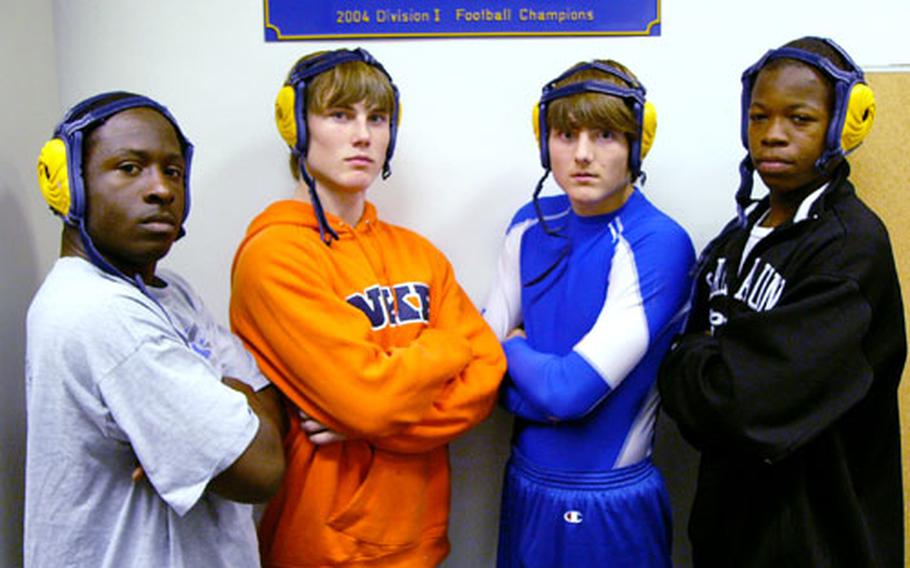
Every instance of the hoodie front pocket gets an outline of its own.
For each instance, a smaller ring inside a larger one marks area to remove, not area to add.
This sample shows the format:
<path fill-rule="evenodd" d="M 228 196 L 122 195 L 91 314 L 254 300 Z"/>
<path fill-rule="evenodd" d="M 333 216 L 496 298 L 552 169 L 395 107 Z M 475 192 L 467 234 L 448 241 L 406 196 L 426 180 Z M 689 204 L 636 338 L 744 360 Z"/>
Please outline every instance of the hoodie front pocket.
<path fill-rule="evenodd" d="M 424 527 L 428 497 L 429 455 L 393 454 L 377 451 L 366 477 L 345 506 L 329 518 L 328 525 L 334 529 L 358 540 L 374 544 L 398 546 L 410 544 L 416 541 Z"/>

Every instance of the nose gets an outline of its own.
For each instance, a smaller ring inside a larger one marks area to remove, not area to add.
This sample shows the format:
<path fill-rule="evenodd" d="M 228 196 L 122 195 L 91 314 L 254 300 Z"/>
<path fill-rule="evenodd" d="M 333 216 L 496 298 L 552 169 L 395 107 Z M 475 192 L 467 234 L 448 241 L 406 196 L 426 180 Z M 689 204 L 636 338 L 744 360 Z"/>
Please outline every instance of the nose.
<path fill-rule="evenodd" d="M 574 156 L 575 161 L 579 163 L 586 164 L 592 162 L 593 142 L 590 133 L 585 130 L 581 130 L 577 135 Z"/>
<path fill-rule="evenodd" d="M 785 126 L 785 121 L 780 117 L 770 117 L 767 121 L 765 127 L 761 133 L 761 142 L 765 145 L 779 145 L 786 144 L 788 138 Z"/>
<path fill-rule="evenodd" d="M 151 202 L 169 204 L 175 200 L 178 192 L 182 191 L 182 187 L 176 179 L 169 176 L 162 168 L 156 167 L 152 167 L 147 169 L 149 177 L 146 194 L 146 199 Z"/>
<path fill-rule="evenodd" d="M 353 140 L 355 145 L 369 145 L 371 138 L 371 133 L 370 126 L 368 122 L 368 117 L 363 113 L 358 113 L 353 123 Z"/>

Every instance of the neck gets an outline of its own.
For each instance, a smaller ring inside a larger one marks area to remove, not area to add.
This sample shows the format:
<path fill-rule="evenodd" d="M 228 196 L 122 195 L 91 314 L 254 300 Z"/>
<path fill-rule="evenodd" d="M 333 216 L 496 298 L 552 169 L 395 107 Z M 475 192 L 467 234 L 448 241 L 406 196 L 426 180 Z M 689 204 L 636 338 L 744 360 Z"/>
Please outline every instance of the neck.
<path fill-rule="evenodd" d="M 570 200 L 572 208 L 575 214 L 581 217 L 586 217 L 602 215 L 614 212 L 621 208 L 627 202 L 634 192 L 634 185 L 630 183 L 600 202 L 592 203 L 577 202 Z"/>
<path fill-rule="evenodd" d="M 845 159 L 836 159 L 828 162 L 815 179 L 801 187 L 792 190 L 778 191 L 770 188 L 769 213 L 762 225 L 768 227 L 776 227 L 793 219 L 799 207 L 807 196 L 825 184 L 835 182 L 839 179 L 845 179 L 849 174 L 849 165 Z"/>
<path fill-rule="evenodd" d="M 324 189 L 317 181 L 316 192 L 326 214 L 330 214 L 338 217 L 348 225 L 355 226 L 362 216 L 365 208 L 365 191 L 350 192 L 338 192 Z M 301 179 L 295 188 L 294 199 L 305 202 L 311 203 L 309 186 Z"/>
<path fill-rule="evenodd" d="M 769 212 L 765 219 L 760 225 L 767 227 L 776 227 L 792 220 L 801 204 L 806 197 L 823 185 L 828 179 L 820 179 L 797 189 L 783 192 L 773 191 L 770 192 L 769 207 Z"/>
<path fill-rule="evenodd" d="M 146 284 L 153 285 L 161 281 L 155 276 L 155 263 L 151 264 L 143 273 L 134 269 L 127 269 L 114 263 L 95 248 L 95 254 L 101 257 L 108 267 L 100 266 L 89 252 L 77 227 L 65 224 L 61 236 L 60 257 L 78 257 L 110 274 L 110 266 L 119 272 L 118 276 L 123 276 L 132 281 L 138 274 Z"/>

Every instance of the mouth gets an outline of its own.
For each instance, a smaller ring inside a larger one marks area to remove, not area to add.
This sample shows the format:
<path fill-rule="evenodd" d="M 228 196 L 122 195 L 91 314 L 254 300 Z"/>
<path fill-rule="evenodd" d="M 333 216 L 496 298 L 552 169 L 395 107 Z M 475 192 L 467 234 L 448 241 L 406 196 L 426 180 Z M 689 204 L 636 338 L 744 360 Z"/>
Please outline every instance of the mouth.
<path fill-rule="evenodd" d="M 158 213 L 141 218 L 140 225 L 147 230 L 154 233 L 171 233 L 175 231 L 179 224 L 177 218 L 173 215 L 169 213 Z"/>
<path fill-rule="evenodd" d="M 368 166 L 373 164 L 374 160 L 370 156 L 362 155 L 359 155 L 346 158 L 345 161 L 350 164 L 357 166 Z"/>
<path fill-rule="evenodd" d="M 583 183 L 586 182 L 591 182 L 597 179 L 599 177 L 595 174 L 590 172 L 575 172 L 570 176 L 574 181 Z"/>
<path fill-rule="evenodd" d="M 772 174 L 784 172 L 792 168 L 792 162 L 783 158 L 771 157 L 761 158 L 755 160 L 755 168 L 759 173 Z"/>

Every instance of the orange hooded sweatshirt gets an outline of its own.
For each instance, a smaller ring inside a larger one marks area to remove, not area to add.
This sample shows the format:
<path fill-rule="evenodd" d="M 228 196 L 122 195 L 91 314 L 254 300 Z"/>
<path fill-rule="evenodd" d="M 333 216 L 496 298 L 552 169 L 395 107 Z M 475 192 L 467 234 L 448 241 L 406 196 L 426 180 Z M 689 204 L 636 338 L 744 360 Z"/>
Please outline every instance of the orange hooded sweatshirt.
<path fill-rule="evenodd" d="M 344 566 L 427 567 L 438 565 L 448 553 L 447 527 L 450 487 L 447 443 L 486 418 L 491 412 L 506 362 L 498 341 L 455 279 L 452 268 L 442 253 L 417 233 L 379 221 L 370 202 L 356 228 L 329 214 L 329 221 L 341 238 L 328 246 L 321 242 L 312 205 L 297 201 L 280 201 L 270 206 L 252 222 L 233 262 L 230 315 L 233 328 L 253 353 L 265 375 L 285 394 L 292 426 L 284 442 L 288 464 L 282 488 L 267 508 L 259 528 L 264 567 Z M 345 441 L 319 446 L 309 443 L 292 406 L 348 437 Z"/>

